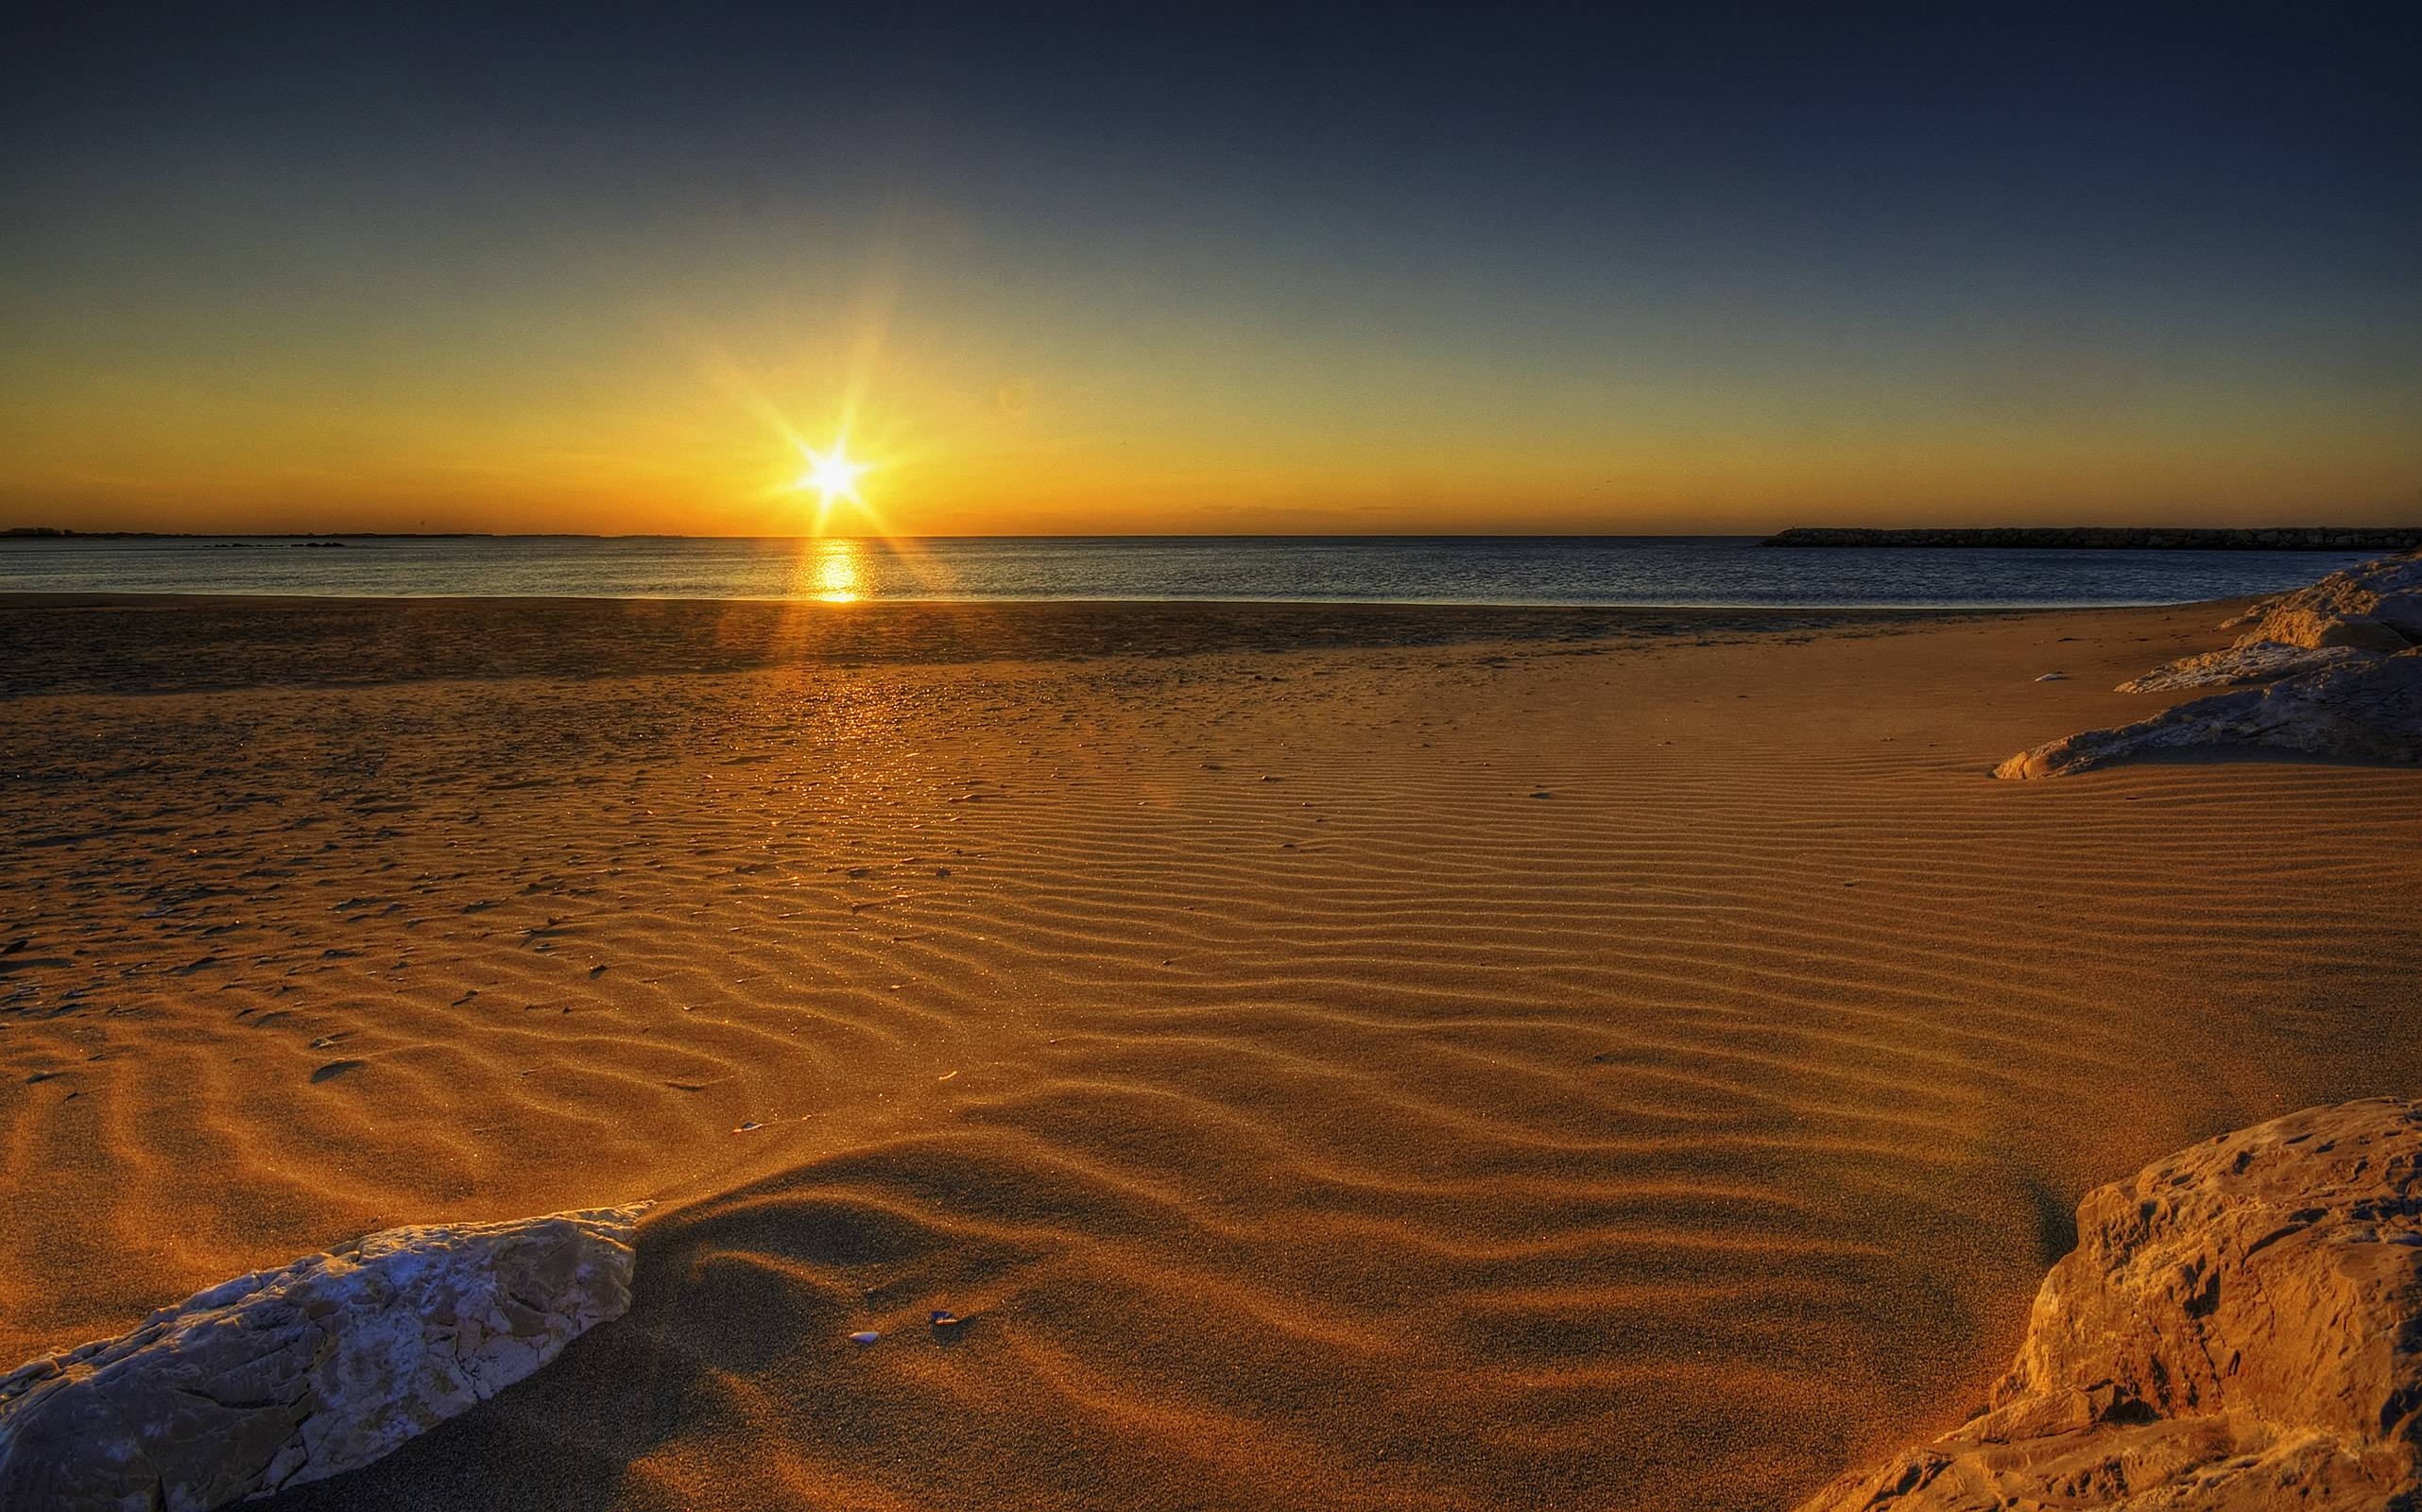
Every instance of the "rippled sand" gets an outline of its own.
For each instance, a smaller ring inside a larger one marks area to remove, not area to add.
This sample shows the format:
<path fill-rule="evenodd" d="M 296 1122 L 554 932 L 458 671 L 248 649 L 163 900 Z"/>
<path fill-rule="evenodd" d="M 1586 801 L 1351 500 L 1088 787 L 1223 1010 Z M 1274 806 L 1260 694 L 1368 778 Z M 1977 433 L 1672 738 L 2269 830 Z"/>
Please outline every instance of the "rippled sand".
<path fill-rule="evenodd" d="M 593 605 L 27 607 L 0 622 L 0 1364 L 102 1333 L 220 1278 L 399 1221 L 495 1217 L 648 1197 L 638 1305 L 528 1383 L 361 1473 L 272 1507 L 1782 1507 L 1851 1461 L 1956 1421 L 2005 1360 L 2079 1194 L 2196 1136 L 2318 1101 L 2422 1090 L 2422 774 L 2337 767 L 2171 765 L 2024 785 L 1984 777 L 2010 751 L 2163 703 L 2103 689 L 2216 637 L 2212 608 L 1964 618 L 1061 607 L 917 610 Z"/>

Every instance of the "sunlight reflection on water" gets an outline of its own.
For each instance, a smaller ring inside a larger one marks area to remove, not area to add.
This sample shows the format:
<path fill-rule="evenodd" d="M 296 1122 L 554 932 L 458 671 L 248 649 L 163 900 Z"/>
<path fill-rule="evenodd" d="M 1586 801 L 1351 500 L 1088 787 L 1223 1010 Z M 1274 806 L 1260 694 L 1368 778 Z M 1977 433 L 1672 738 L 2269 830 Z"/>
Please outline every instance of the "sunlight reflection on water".
<path fill-rule="evenodd" d="M 2303 584 L 2361 558 L 2330 552 L 1928 549 L 1766 550 L 1745 538 L 1491 538 L 782 539 L 394 537 L 349 539 L 339 550 L 278 539 L 82 539 L 0 541 L 0 591 L 793 599 L 843 603 L 905 599 L 1188 599 L 1704 606 L 2062 605 L 2181 602 L 2269 592 Z"/>
<path fill-rule="evenodd" d="M 865 573 L 860 543 L 851 538 L 823 538 L 801 543 L 804 547 L 791 586 L 790 596 L 815 599 L 834 603 L 857 602 L 865 589 Z"/>

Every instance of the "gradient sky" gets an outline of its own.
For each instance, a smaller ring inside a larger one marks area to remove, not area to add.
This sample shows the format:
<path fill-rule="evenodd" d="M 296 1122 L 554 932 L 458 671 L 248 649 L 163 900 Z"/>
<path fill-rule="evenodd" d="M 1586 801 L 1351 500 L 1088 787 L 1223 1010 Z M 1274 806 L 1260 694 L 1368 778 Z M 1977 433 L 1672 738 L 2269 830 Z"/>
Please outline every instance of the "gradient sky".
<path fill-rule="evenodd" d="M 567 9 L 548 15 L 339 17 L 328 7 L 20 11 L 0 49 L 0 523 L 162 529 L 444 529 L 787 534 L 815 524 L 793 439 L 850 442 L 883 463 L 830 528 L 929 533 L 1758 531 L 1788 524 L 2422 522 L 2422 7 L 2398 6 L 1825 8 L 1304 12 L 1222 7 L 1202 18 L 890 7 Z"/>

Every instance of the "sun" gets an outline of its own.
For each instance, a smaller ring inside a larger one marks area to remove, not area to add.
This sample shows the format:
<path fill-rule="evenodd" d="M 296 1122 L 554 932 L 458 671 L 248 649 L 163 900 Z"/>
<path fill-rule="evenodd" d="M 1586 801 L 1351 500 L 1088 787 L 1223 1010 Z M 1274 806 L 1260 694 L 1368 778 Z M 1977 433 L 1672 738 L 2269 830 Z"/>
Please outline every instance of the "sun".
<path fill-rule="evenodd" d="M 858 478 L 872 469 L 872 464 L 853 461 L 847 455 L 845 439 L 836 439 L 830 451 L 821 452 L 801 443 L 800 448 L 809 465 L 794 486 L 798 490 L 816 492 L 822 507 L 829 510 L 836 499 L 863 504 L 856 488 Z"/>

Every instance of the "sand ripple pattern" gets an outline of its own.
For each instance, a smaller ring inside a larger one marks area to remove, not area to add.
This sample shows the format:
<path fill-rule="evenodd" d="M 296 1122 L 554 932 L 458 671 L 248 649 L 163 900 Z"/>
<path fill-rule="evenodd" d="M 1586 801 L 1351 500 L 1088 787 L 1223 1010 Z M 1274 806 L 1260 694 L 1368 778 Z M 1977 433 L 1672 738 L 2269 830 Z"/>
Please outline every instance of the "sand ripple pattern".
<path fill-rule="evenodd" d="M 0 1345 L 10 1357 L 100 1332 L 197 1284 L 386 1223 L 535 1211 L 652 1195 L 636 1307 L 532 1382 L 370 1469 L 279 1507 L 1769 1507 L 1963 1411 L 2008 1353 L 2079 1192 L 2194 1135 L 2305 1103 L 2422 1087 L 2422 940 L 2399 923 L 2422 877 L 2422 780 L 2410 773 L 2255 766 L 2133 769 L 2036 789 L 1984 779 L 1998 752 L 2147 701 L 2099 692 L 2192 627 L 2182 616 L 2138 612 L 1938 625 L 1883 638 L 1687 634 L 1658 643 L 1479 643 L 647 673 L 14 699 L 5 754 L 10 865 L 1 893 L 0 1036 L 0 1177 L 24 1221 L 0 1229 Z"/>

